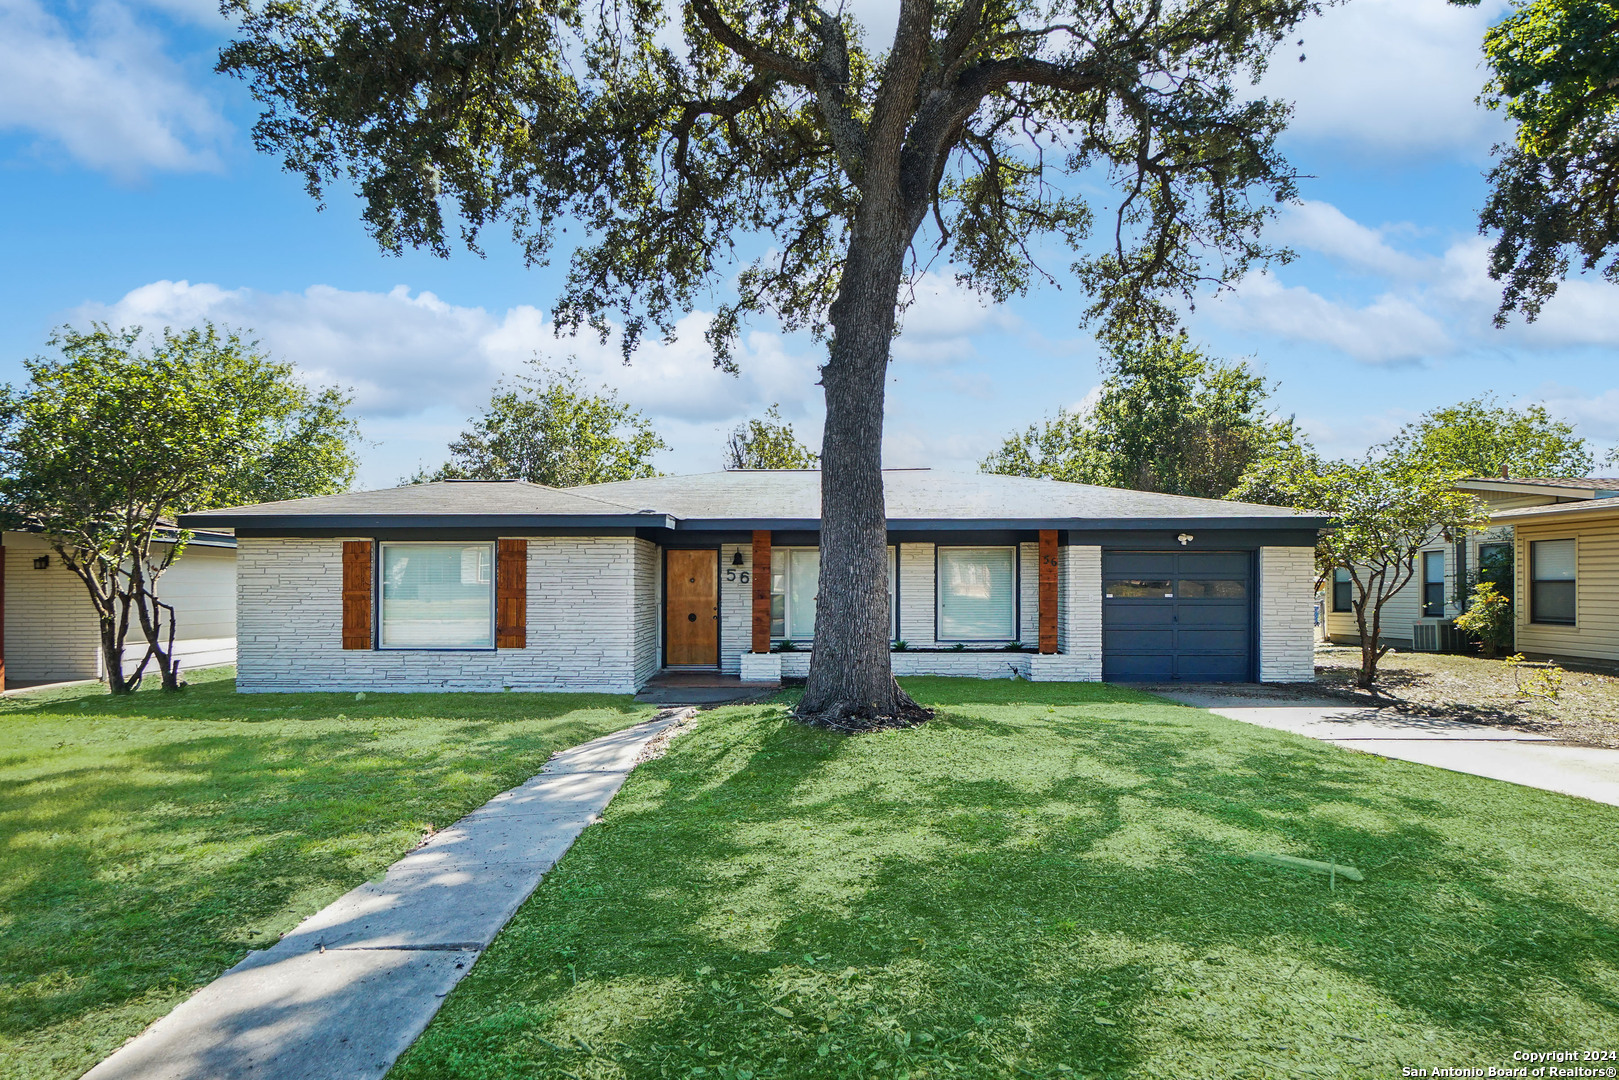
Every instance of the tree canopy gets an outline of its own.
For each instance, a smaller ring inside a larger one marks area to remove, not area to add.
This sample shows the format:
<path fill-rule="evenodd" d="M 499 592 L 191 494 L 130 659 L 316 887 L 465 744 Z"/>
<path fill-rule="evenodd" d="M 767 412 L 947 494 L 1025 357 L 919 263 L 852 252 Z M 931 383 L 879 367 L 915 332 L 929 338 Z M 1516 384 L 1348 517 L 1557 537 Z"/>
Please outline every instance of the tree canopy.
<path fill-rule="evenodd" d="M 1611 0 L 1513 0 L 1513 10 L 1486 33 L 1483 52 L 1492 74 L 1480 99 L 1491 108 L 1503 111 L 1516 128 L 1512 142 L 1496 148 L 1498 160 L 1489 175 L 1490 193 L 1480 216 L 1481 229 L 1497 234 L 1490 261 L 1491 276 L 1505 283 L 1496 322 L 1503 325 L 1514 310 L 1533 321 L 1574 266 L 1619 283 L 1619 44 L 1619 6 Z M 1450 0 L 1459 5 L 1476 6 L 1480 0 Z"/>
<path fill-rule="evenodd" d="M 1488 395 L 1433 410 L 1404 428 L 1380 448 L 1382 453 L 1451 476 L 1511 477 L 1588 477 L 1593 467 L 1593 457 L 1584 439 L 1575 435 L 1573 425 L 1552 416 L 1544 405 L 1536 403 L 1520 408 L 1502 405 Z"/>
<path fill-rule="evenodd" d="M 1295 174 L 1275 146 L 1290 109 L 1250 93 L 1275 47 L 1328 0 L 1055 0 L 1041 4 L 970 0 L 900 0 L 892 32 L 868 39 L 851 14 L 803 0 L 608 0 L 588 6 L 549 0 L 230 0 L 241 29 L 218 66 L 247 80 L 264 110 L 254 130 L 257 146 L 278 156 L 318 196 L 340 179 L 357 187 L 368 225 L 383 248 L 475 246 L 486 227 L 509 227 L 529 261 L 543 261 L 564 229 L 578 244 L 552 318 L 563 331 L 590 327 L 605 338 L 619 319 L 627 357 L 650 329 L 672 336 L 676 320 L 722 283 L 729 291 L 706 331 L 717 364 L 734 368 L 733 345 L 744 319 L 757 312 L 826 340 L 818 611 L 813 659 L 798 716 L 854 728 L 923 718 L 891 676 L 881 449 L 887 367 L 904 286 L 934 262 L 947 263 L 964 285 L 1001 300 L 1052 274 L 1033 255 L 1046 237 L 1075 253 L 1072 269 L 1089 297 L 1081 315 L 1119 331 L 1170 325 L 1169 296 L 1190 296 L 1279 256 L 1259 236 L 1276 203 L 1296 195 Z"/>
<path fill-rule="evenodd" d="M 1110 372 L 1093 407 L 1059 411 L 1056 416 L 1009 438 L 980 464 L 983 471 L 1211 498 L 1225 497 L 1259 458 L 1301 445 L 1302 438 L 1291 421 L 1271 418 L 1268 407 L 1271 387 L 1244 362 L 1210 359 L 1183 334 L 1173 337 L 1145 336 L 1114 343 L 1110 359 Z"/>
<path fill-rule="evenodd" d="M 797 439 L 791 424 L 782 421 L 778 404 L 771 404 L 763 418 L 751 418 L 731 431 L 728 437 L 723 466 L 728 470 L 763 469 L 814 469 L 820 457 Z"/>
<path fill-rule="evenodd" d="M 595 393 L 587 389 L 576 372 L 531 361 L 532 374 L 521 374 L 503 381 L 496 388 L 489 403 L 449 447 L 450 460 L 432 473 L 421 472 L 411 482 L 451 479 L 492 480 L 518 478 L 555 488 L 657 476 L 652 457 L 668 447 L 646 417 L 620 399 L 616 392 L 605 386 Z"/>
<path fill-rule="evenodd" d="M 172 638 L 173 612 L 154 595 L 155 583 L 184 547 L 186 534 L 165 525 L 174 515 L 203 507 L 327 494 L 346 489 L 354 476 L 357 427 L 347 413 L 349 398 L 334 388 L 313 392 L 299 381 L 291 365 L 272 361 L 250 339 L 210 324 L 147 338 L 139 327 L 116 330 L 98 323 L 86 331 L 63 326 L 49 341 L 59 355 L 26 361 L 30 384 L 0 389 L 0 503 L 9 527 L 39 532 L 86 585 L 96 611 L 109 683 L 116 692 L 129 688 L 149 660 L 156 661 L 167 687 L 176 681 L 164 634 Z M 148 652 L 130 681 L 123 678 L 122 651 L 133 618 L 148 640 Z"/>

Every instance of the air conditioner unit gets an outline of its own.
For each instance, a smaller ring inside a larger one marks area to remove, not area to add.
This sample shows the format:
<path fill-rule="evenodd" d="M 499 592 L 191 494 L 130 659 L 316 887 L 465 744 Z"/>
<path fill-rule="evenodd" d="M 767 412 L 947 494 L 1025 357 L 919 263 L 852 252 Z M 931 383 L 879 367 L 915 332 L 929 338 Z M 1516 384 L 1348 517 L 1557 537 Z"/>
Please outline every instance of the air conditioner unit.
<path fill-rule="evenodd" d="M 1412 636 L 1414 652 L 1451 653 L 1457 652 L 1460 642 L 1453 620 L 1435 620 L 1414 623 Z"/>

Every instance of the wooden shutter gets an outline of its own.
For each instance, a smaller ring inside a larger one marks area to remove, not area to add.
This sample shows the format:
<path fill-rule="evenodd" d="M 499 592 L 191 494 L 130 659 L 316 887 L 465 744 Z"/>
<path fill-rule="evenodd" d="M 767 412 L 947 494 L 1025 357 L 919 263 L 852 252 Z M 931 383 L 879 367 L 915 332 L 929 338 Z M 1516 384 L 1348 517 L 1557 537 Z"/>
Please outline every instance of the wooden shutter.
<path fill-rule="evenodd" d="M 1056 530 L 1041 530 L 1039 535 L 1038 602 L 1038 647 L 1041 654 L 1055 654 L 1058 650 L 1057 610 L 1058 606 L 1058 535 Z"/>
<path fill-rule="evenodd" d="M 497 545 L 496 588 L 496 628 L 495 643 L 497 649 L 526 649 L 527 567 L 527 540 L 521 539 L 501 538 Z"/>
<path fill-rule="evenodd" d="M 343 547 L 342 626 L 342 648 L 346 650 L 365 650 L 372 648 L 372 610 L 373 578 L 372 567 L 373 545 L 369 540 L 344 541 Z"/>
<path fill-rule="evenodd" d="M 752 630 L 751 651 L 756 654 L 769 654 L 771 647 L 771 559 L 772 537 L 770 531 L 754 531 L 752 537 L 752 611 L 751 626 Z"/>

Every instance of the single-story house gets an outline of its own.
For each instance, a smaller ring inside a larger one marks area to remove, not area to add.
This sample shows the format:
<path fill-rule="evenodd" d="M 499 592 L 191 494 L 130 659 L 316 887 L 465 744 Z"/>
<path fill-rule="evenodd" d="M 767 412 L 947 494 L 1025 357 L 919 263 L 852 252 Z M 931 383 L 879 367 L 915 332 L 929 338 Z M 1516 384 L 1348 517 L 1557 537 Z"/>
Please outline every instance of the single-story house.
<path fill-rule="evenodd" d="M 1465 610 L 1473 588 L 1481 581 L 1490 581 L 1510 596 L 1525 578 L 1514 540 L 1514 523 L 1519 513 L 1576 505 L 1588 505 L 1619 496 L 1619 478 L 1512 478 L 1476 477 L 1457 482 L 1456 489 L 1476 495 L 1490 516 L 1490 527 L 1458 537 L 1433 536 L 1418 554 L 1411 583 L 1390 598 L 1382 610 L 1383 641 L 1400 649 L 1447 650 L 1456 645 L 1449 623 Z M 1324 636 L 1334 643 L 1357 644 L 1360 638 L 1351 605 L 1352 588 L 1347 571 L 1339 569 L 1330 583 L 1323 585 Z M 1516 604 L 1519 619 L 1527 618 L 1524 603 Z"/>
<path fill-rule="evenodd" d="M 664 669 L 709 670 L 765 682 L 806 675 L 813 641 L 818 570 L 820 473 L 783 470 L 672 476 L 559 490 L 520 481 L 451 481 L 208 511 L 180 519 L 190 529 L 233 529 L 237 540 L 238 688 L 244 691 L 361 690 L 637 690 Z M 885 469 L 894 668 L 898 672 L 1058 680 L 1301 681 L 1313 679 L 1313 548 L 1324 519 L 1281 508 L 1003 476 Z"/>
<path fill-rule="evenodd" d="M 1515 648 L 1529 656 L 1619 664 L 1619 496 L 1591 500 L 1504 510 L 1491 516 L 1494 527 L 1511 529 L 1515 572 Z"/>
<path fill-rule="evenodd" d="M 15 686 L 105 678 L 97 617 L 84 583 L 65 565 L 44 539 L 32 533 L 6 531 L 0 539 L 0 685 Z M 225 532 L 198 532 L 159 581 L 157 596 L 176 610 L 175 654 L 185 670 L 235 662 L 235 538 Z M 132 624 L 124 655 L 126 671 L 137 665 L 147 649 L 138 624 Z"/>

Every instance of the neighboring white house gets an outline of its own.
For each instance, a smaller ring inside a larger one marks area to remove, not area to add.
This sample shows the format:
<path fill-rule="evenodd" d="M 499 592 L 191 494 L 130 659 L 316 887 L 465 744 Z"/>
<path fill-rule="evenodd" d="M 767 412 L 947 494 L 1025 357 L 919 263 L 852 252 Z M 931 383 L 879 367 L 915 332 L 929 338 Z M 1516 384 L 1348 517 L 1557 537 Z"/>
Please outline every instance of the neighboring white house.
<path fill-rule="evenodd" d="M 0 602 L 3 606 L 3 635 L 0 639 L 0 681 L 12 685 L 104 678 L 106 672 L 100 651 L 97 619 L 84 583 L 68 569 L 44 540 L 30 533 L 6 532 L 0 535 L 3 546 L 3 568 L 0 572 Z M 159 581 L 158 596 L 176 610 L 175 653 L 185 670 L 235 662 L 235 540 L 227 534 L 198 534 Z M 146 648 L 138 626 L 133 626 L 126 643 L 125 668 L 138 662 Z"/>
<path fill-rule="evenodd" d="M 1526 551 L 1520 551 L 1514 533 L 1515 512 L 1619 497 L 1619 478 L 1472 478 L 1459 482 L 1456 489 L 1476 494 L 1491 516 L 1490 528 L 1448 540 L 1436 535 L 1418 554 L 1412 582 L 1384 605 L 1381 624 L 1384 641 L 1398 648 L 1436 647 L 1444 643 L 1440 630 L 1464 610 L 1465 596 L 1480 579 L 1495 582 L 1511 595 L 1525 594 L 1523 585 L 1531 571 Z M 1323 586 L 1325 638 L 1336 643 L 1359 643 L 1359 633 L 1349 599 L 1351 588 L 1345 571 L 1338 570 L 1333 581 Z M 1520 634 L 1528 625 L 1528 602 L 1517 603 Z"/>
<path fill-rule="evenodd" d="M 181 518 L 186 528 L 233 529 L 238 541 L 238 689 L 246 691 L 343 690 L 635 690 L 664 669 L 712 671 L 759 682 L 805 675 L 815 626 L 820 476 L 815 471 L 741 471 L 639 480 L 562 490 L 521 482 L 446 482 L 210 511 Z M 1044 680 L 1303 681 L 1313 679 L 1313 547 L 1325 519 L 1281 508 L 993 475 L 885 469 L 894 668 L 900 675 L 929 673 Z"/>

